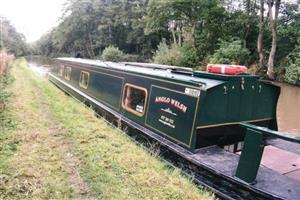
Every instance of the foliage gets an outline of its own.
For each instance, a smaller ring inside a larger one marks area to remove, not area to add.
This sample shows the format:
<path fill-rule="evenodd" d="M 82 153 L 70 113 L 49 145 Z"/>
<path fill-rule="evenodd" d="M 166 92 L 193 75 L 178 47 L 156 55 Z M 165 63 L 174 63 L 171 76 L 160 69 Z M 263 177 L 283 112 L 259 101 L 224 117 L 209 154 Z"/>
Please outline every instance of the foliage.
<path fill-rule="evenodd" d="M 288 60 L 289 60 L 288 65 L 286 69 L 286 72 L 284 78 L 286 82 L 292 84 L 296 84 L 300 85 L 300 46 L 299 46 L 289 55 Z"/>
<path fill-rule="evenodd" d="M 144 25 L 143 18 L 146 14 L 147 0 L 117 0 L 113 1 L 101 0 L 88 0 L 84 1 L 78 0 L 68 0 L 66 5 L 65 12 L 59 25 L 50 32 L 42 37 L 36 44 L 36 53 L 38 53 L 50 56 L 57 56 L 62 54 L 66 54 L 72 56 L 79 52 L 85 57 L 91 58 L 95 57 L 106 47 L 110 45 L 116 46 L 127 53 L 140 54 L 144 56 L 149 57 L 153 48 L 158 44 L 160 39 L 159 34 L 161 33 L 144 34 Z"/>
<path fill-rule="evenodd" d="M 145 29 L 149 32 L 168 31 L 172 32 L 172 42 L 181 46 L 185 43 L 180 41 L 185 41 L 184 32 L 186 31 L 190 32 L 192 36 L 192 45 L 196 48 L 198 56 L 203 57 L 212 51 L 215 46 L 215 41 L 221 36 L 222 32 L 225 10 L 221 5 L 220 1 L 216 0 L 205 0 L 201 1 L 197 0 L 184 1 L 180 0 L 168 0 L 162 1 L 150 0 L 148 4 L 146 20 L 147 25 Z"/>
<path fill-rule="evenodd" d="M 292 64 L 286 68 L 285 81 L 288 83 L 292 84 L 296 84 L 300 85 L 300 68 L 299 64 L 300 64 L 299 62 L 298 65 L 294 64 Z"/>
<path fill-rule="evenodd" d="M 154 54 L 154 55 L 153 59 L 155 63 L 163 64 L 168 65 L 173 65 L 178 66 L 181 64 L 182 56 L 179 47 L 175 45 L 172 45 L 171 47 L 167 44 L 165 40 L 163 40 L 158 46 L 158 48 Z"/>
<path fill-rule="evenodd" d="M 209 61 L 212 63 L 232 64 L 246 64 L 248 59 L 249 54 L 250 54 L 249 50 L 243 47 L 240 40 L 234 40 L 230 42 L 226 41 L 220 40 L 220 48 L 216 50 L 214 54 L 212 56 Z"/>
<path fill-rule="evenodd" d="M 234 1 L 224 0 L 158 0 L 116 0 L 112 1 L 104 0 L 68 0 L 60 24 L 44 36 L 34 45 L 35 53 L 50 56 L 73 56 L 79 53 L 84 57 L 89 58 L 97 57 L 105 48 L 111 45 L 117 47 L 127 54 L 124 59 L 132 60 L 135 56 L 127 56 L 136 54 L 136 60 L 143 61 L 148 60 L 155 54 L 153 58 L 156 62 L 183 66 L 194 67 L 207 62 L 207 58 L 215 57 L 215 52 L 226 53 L 224 59 L 218 62 L 246 63 L 255 67 L 259 61 L 259 56 L 257 50 L 257 42 L 259 31 L 259 1 L 249 0 L 240 0 Z M 274 71 L 280 71 L 277 68 L 296 47 L 300 28 L 300 4 L 290 1 L 281 1 L 277 24 L 277 49 L 274 62 Z M 266 61 L 269 56 L 272 43 L 272 36 L 268 19 L 264 15 L 262 50 Z M 233 37 L 240 43 L 230 46 L 241 48 L 242 52 L 233 49 L 228 49 L 224 52 L 220 52 L 220 41 L 231 41 Z M 168 46 L 156 51 L 157 47 L 164 37 Z M 264 72 L 264 67 L 259 70 Z M 262 66 L 267 64 L 262 62 Z"/>
<path fill-rule="evenodd" d="M 197 51 L 195 47 L 187 44 L 183 44 L 183 45 L 180 49 L 181 55 L 182 53 L 182 58 L 180 62 L 180 66 L 189 67 L 196 67 L 199 61 L 197 60 L 199 60 L 197 55 Z"/>
<path fill-rule="evenodd" d="M 7 91 L 7 87 L 12 81 L 13 80 L 9 73 L 10 71 L 11 65 L 13 60 L 13 56 L 11 55 L 6 54 L 6 52 L 4 51 L 0 51 L 0 113 L 3 112 L 11 94 Z"/>
<path fill-rule="evenodd" d="M 4 76 L 5 75 L 1 76 L 0 74 L 0 113 L 4 111 L 6 104 L 8 101 L 11 94 L 8 92 L 6 88 L 9 83 L 11 82 L 11 78 L 6 75 Z"/>
<path fill-rule="evenodd" d="M 105 48 L 102 53 L 101 58 L 105 61 L 112 61 L 116 62 L 121 61 L 123 60 L 125 56 L 123 52 L 117 47 L 111 46 L 109 46 Z"/>
<path fill-rule="evenodd" d="M 163 64 L 167 65 L 171 65 L 187 67 L 195 67 L 195 63 L 197 63 L 197 56 L 196 49 L 193 47 L 187 44 L 185 44 L 181 47 L 173 44 L 169 46 L 166 42 L 165 38 L 158 46 L 157 50 L 154 54 L 153 59 L 155 63 Z"/>
<path fill-rule="evenodd" d="M 300 32 L 300 10 L 299 4 L 285 3 L 283 3 L 281 10 L 281 14 L 278 25 L 278 47 L 276 55 L 276 61 L 278 66 L 294 49 L 296 49 L 298 43 Z"/>
<path fill-rule="evenodd" d="M 10 53 L 15 55 L 16 56 L 21 56 L 26 54 L 29 52 L 29 48 L 27 44 L 26 43 L 24 35 L 18 32 L 17 31 L 14 26 L 11 25 L 10 21 L 6 19 L 0 15 L 1 31 L 0 46 L 0 50 L 3 49 L 4 49 Z"/>

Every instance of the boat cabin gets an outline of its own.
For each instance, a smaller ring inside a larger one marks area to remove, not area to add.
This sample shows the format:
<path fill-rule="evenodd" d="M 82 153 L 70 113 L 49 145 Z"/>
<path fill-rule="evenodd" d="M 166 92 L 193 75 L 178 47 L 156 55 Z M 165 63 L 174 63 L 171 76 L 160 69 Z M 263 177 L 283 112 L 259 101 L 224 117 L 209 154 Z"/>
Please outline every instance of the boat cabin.
<path fill-rule="evenodd" d="M 199 148 L 216 144 L 222 146 L 242 141 L 244 136 L 243 130 L 239 126 L 239 122 L 247 122 L 277 130 L 276 117 L 276 106 L 280 91 L 280 88 L 269 82 L 260 80 L 258 76 L 247 74 L 233 75 L 215 74 L 178 67 L 154 64 L 138 63 L 117 63 L 75 58 L 57 58 L 48 79 L 74 96 L 81 96 L 87 101 L 96 102 L 98 106 L 109 109 L 120 117 L 128 119 L 192 151 Z"/>

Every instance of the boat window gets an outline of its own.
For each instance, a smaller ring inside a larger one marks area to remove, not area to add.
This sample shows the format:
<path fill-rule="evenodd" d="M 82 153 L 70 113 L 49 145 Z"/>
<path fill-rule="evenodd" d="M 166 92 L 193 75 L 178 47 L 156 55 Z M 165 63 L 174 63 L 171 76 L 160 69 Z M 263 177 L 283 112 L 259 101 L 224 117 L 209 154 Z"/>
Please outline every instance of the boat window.
<path fill-rule="evenodd" d="M 79 83 L 80 87 L 87 89 L 88 88 L 89 78 L 89 74 L 90 76 L 89 72 L 81 71 L 80 77 L 80 81 Z"/>
<path fill-rule="evenodd" d="M 61 65 L 59 69 L 58 75 L 61 76 L 63 76 L 64 69 L 64 65 Z"/>
<path fill-rule="evenodd" d="M 124 90 L 123 95 L 123 99 L 122 104 L 123 108 L 132 113 L 139 116 L 143 116 L 145 111 L 146 102 L 147 94 L 147 90 L 144 88 L 136 86 L 130 84 L 126 84 Z"/>
<path fill-rule="evenodd" d="M 71 72 L 72 68 L 70 67 L 66 67 L 65 70 L 65 75 L 64 76 L 66 80 L 70 80 L 71 76 Z"/>

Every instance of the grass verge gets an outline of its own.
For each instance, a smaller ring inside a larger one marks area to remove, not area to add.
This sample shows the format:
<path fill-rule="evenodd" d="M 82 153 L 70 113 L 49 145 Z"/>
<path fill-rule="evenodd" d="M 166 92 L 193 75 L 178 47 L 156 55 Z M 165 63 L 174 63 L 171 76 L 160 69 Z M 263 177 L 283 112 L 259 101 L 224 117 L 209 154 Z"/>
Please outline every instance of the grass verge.
<path fill-rule="evenodd" d="M 18 122 L 18 126 L 6 132 L 9 136 L 0 143 L 4 143 L 12 140 L 16 146 L 13 153 L 7 153 L 5 157 L 5 166 L 0 165 L 0 170 L 8 169 L 5 186 L 0 184 L 0 198 L 16 198 L 20 197 L 66 199 L 70 198 L 107 199 L 214 199 L 212 194 L 198 188 L 187 178 L 181 174 L 178 170 L 171 168 L 165 163 L 152 156 L 124 134 L 106 124 L 104 120 L 96 118 L 92 110 L 88 109 L 78 102 L 63 93 L 45 79 L 35 74 L 28 69 L 24 60 L 18 60 L 12 70 L 16 80 L 11 90 L 15 94 L 14 103 L 8 107 L 16 116 L 14 120 Z M 23 186 L 25 182 L 26 192 L 20 191 L 18 187 L 11 186 L 16 182 Z M 11 187 L 13 192 L 8 192 Z"/>

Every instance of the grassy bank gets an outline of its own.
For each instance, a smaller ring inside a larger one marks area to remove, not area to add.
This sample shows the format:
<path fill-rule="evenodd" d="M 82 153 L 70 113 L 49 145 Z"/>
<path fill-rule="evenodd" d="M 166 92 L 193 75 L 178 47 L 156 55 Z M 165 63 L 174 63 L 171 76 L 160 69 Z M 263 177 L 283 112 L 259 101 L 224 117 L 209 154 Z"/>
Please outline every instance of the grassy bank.
<path fill-rule="evenodd" d="M 2 124 L 1 129 L 5 131 L 0 136 L 0 198 L 14 199 L 21 198 L 68 199 L 72 198 L 77 199 L 213 199 L 211 194 L 198 188 L 178 171 L 171 168 L 165 163 L 158 160 L 132 141 L 124 134 L 108 125 L 101 119 L 96 118 L 93 112 L 59 90 L 45 79 L 38 76 L 26 68 L 26 62 L 20 58 L 14 64 L 12 72 L 16 80 L 9 88 L 14 95 L 13 99 L 9 105 L 5 115 L 9 122 Z"/>

